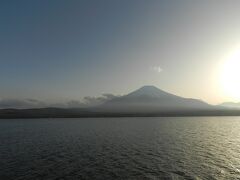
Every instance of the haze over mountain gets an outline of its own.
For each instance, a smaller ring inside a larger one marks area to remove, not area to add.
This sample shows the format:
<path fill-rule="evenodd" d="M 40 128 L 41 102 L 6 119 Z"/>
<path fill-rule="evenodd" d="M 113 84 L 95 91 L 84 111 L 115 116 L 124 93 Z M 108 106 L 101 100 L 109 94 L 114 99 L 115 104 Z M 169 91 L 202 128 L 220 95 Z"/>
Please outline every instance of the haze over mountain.
<path fill-rule="evenodd" d="M 200 100 L 196 99 L 189 98 L 185 98 L 171 94 L 160 89 L 154 86 L 144 86 L 124 96 L 118 97 L 111 100 L 98 107 L 100 111 L 117 112 L 153 112 L 160 111 L 193 110 L 203 110 L 212 108 L 212 106 Z"/>
<path fill-rule="evenodd" d="M 77 100 L 69 100 L 61 102 L 56 102 L 54 103 L 50 102 L 46 102 L 42 100 L 34 99 L 24 99 L 6 98 L 0 99 L 0 109 L 21 109 L 46 108 L 50 107 L 63 108 L 82 108 L 96 106 L 104 103 L 105 102 L 117 97 L 119 97 L 112 94 L 109 94 L 105 93 L 100 96 L 95 97 L 91 96 L 86 96 L 81 99 L 82 100 L 75 99 Z"/>

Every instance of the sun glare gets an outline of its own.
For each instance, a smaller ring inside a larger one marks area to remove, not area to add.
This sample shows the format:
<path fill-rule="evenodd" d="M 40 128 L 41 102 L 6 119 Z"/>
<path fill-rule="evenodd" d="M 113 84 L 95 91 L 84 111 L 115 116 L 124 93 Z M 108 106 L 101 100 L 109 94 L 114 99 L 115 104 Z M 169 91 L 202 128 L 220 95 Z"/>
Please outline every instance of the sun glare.
<path fill-rule="evenodd" d="M 240 101 L 240 49 L 239 49 L 233 53 L 232 54 L 223 64 L 222 66 L 220 78 L 221 82 L 222 89 L 225 95 L 229 97 L 227 98 L 230 98 L 235 101 Z"/>

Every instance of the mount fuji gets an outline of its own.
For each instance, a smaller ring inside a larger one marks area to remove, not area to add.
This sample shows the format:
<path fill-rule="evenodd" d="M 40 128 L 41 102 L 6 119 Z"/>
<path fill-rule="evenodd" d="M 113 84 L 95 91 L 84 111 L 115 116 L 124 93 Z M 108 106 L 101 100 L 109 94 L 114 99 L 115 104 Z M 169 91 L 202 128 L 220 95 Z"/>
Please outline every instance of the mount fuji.
<path fill-rule="evenodd" d="M 212 106 L 200 100 L 196 99 L 188 98 L 184 98 L 164 91 L 154 86 L 144 86 L 128 94 L 111 100 L 101 105 L 97 108 L 99 111 L 116 112 L 149 112 L 172 111 L 193 110 L 203 110 L 211 108 Z"/>

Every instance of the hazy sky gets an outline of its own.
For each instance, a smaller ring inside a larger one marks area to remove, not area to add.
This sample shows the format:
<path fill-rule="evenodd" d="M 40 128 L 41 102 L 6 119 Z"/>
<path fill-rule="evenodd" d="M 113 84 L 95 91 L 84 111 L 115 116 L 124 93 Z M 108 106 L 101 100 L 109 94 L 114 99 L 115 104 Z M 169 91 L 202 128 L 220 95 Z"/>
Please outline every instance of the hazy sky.
<path fill-rule="evenodd" d="M 98 96 L 103 93 L 124 94 L 136 89 L 144 85 L 154 85 L 164 90 L 181 96 L 201 99 L 214 104 L 224 101 L 231 100 L 222 93 L 218 81 L 219 65 L 224 61 L 228 54 L 240 44 L 240 1 L 234 0 L 173 0 L 117 0 L 20 0 L 0 0 L 0 82 L 1 86 L 0 93 L 0 98 L 31 98 L 55 102 L 67 100 L 79 99 L 85 96 Z"/>

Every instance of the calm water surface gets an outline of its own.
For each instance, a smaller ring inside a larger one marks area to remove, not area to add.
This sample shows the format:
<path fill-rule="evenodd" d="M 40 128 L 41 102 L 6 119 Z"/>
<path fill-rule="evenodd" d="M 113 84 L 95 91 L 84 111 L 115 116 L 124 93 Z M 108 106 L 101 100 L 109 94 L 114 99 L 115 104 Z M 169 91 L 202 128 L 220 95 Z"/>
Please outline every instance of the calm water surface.
<path fill-rule="evenodd" d="M 163 118 L 100 118 L 78 119 L 33 119 L 11 120 L 0 120 L 0 179 L 12 179 L 16 180 L 21 179 L 103 179 L 195 179 L 240 179 L 240 117 L 195 117 Z"/>

